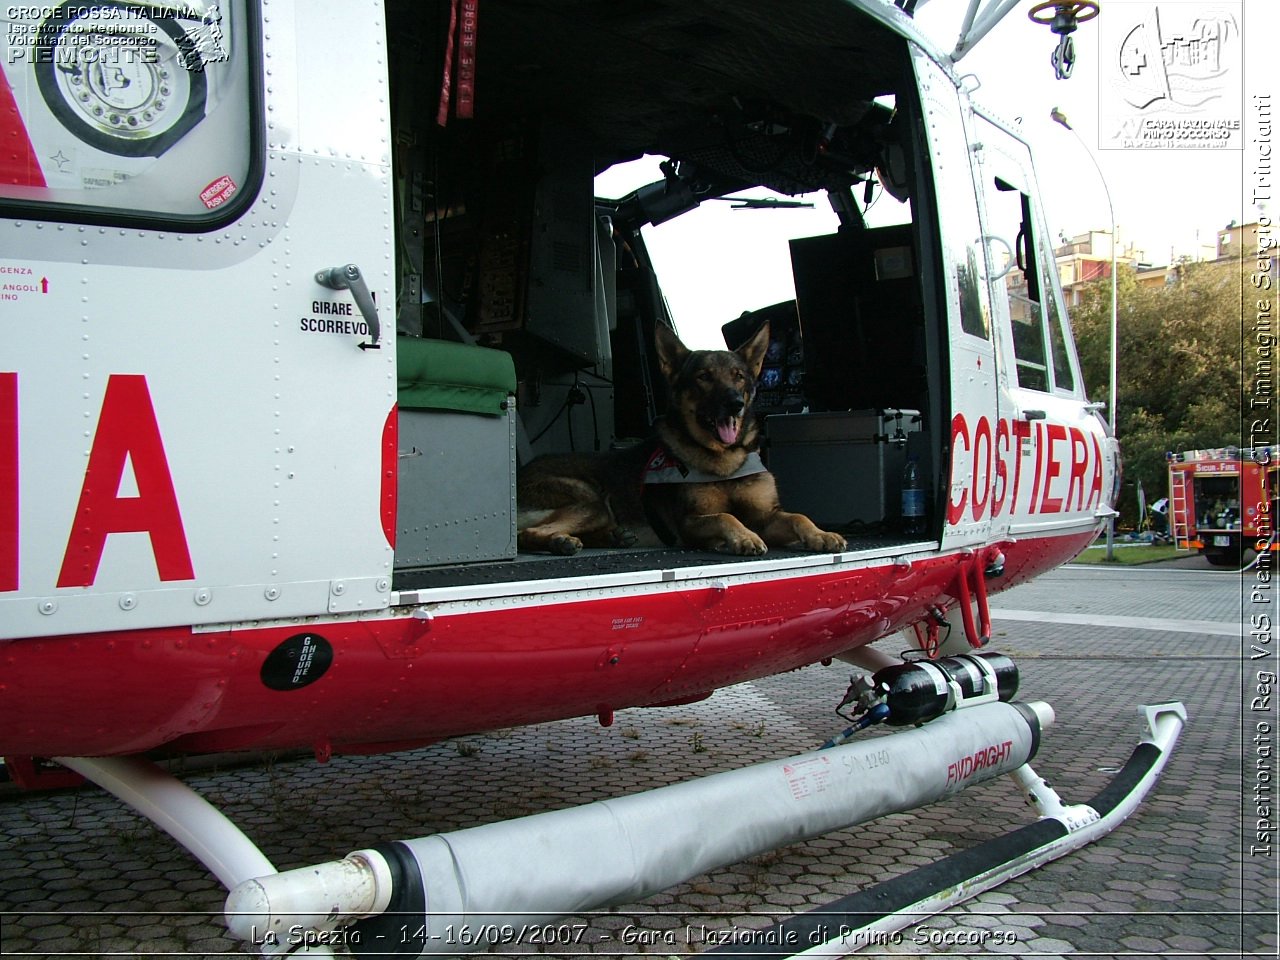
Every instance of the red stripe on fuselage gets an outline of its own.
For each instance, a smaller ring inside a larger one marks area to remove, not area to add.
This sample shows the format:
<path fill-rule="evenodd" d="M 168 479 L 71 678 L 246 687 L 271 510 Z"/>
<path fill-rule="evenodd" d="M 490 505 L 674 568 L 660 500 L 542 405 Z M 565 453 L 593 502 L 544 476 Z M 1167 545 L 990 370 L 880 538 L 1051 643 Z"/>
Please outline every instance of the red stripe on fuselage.
<path fill-rule="evenodd" d="M 17 590 L 19 586 L 19 528 L 20 524 L 19 487 L 18 380 L 16 372 L 0 373 L 0 592 Z"/>
<path fill-rule="evenodd" d="M 46 183 L 12 89 L 1 65 L 0 68 L 0 183 L 19 186 L 45 187 Z"/>
<path fill-rule="evenodd" d="M 302 624 L 255 625 L 195 634 L 190 627 L 44 638 L 5 644 L 5 696 L 0 698 L 0 755 L 105 755 L 139 752 L 162 746 L 194 753 L 332 745 L 336 752 L 357 744 L 362 753 L 491 729 L 688 699 L 714 689 L 813 663 L 919 621 L 933 603 L 947 603 L 959 569 L 973 558 L 953 554 L 923 559 L 904 570 L 885 559 L 875 567 L 779 577 L 775 580 L 644 594 L 448 613 L 424 620 L 401 614 Z M 289 690 L 268 688 L 261 676 L 266 657 L 297 633 L 322 636 L 333 652 L 331 666 L 312 683 Z M 1091 542 L 1095 530 L 1065 536 L 1021 539 L 1005 546 L 1006 574 L 991 585 L 1009 588 L 1069 559 Z"/>

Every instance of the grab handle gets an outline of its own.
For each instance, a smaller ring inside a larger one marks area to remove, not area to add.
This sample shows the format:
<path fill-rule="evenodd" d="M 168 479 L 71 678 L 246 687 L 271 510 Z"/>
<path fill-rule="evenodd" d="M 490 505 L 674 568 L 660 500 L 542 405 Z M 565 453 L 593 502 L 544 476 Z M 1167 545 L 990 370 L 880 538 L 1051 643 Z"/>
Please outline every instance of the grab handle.
<path fill-rule="evenodd" d="M 334 290 L 349 289 L 367 325 L 371 338 L 369 342 L 359 344 L 360 349 L 379 349 L 380 327 L 376 305 L 357 265 L 350 263 L 345 265 L 324 269 L 315 274 L 316 283 Z"/>

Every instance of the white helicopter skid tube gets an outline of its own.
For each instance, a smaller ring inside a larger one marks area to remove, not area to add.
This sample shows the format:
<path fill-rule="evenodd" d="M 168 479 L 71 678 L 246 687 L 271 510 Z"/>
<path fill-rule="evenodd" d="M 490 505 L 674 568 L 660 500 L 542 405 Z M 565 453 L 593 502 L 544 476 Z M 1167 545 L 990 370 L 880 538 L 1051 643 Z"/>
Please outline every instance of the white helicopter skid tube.
<path fill-rule="evenodd" d="M 754 958 L 845 956 L 863 947 L 888 944 L 890 935 L 1086 845 L 1112 831 L 1134 811 L 1157 781 L 1188 718 L 1182 702 L 1140 707 L 1149 727 L 1149 735 L 1139 743 L 1122 769 L 1088 804 L 1064 805 L 1054 790 L 1026 764 L 1011 775 L 1041 816 L 1037 822 L 783 922 L 761 932 L 751 943 L 733 944 L 710 950 L 707 954 L 748 954 Z"/>
<path fill-rule="evenodd" d="M 916 729 L 730 771 L 641 793 L 449 833 L 381 845 L 339 861 L 244 881 L 231 891 L 225 908 L 231 932 L 260 946 L 280 944 L 304 931 L 304 941 L 342 943 L 356 955 L 402 956 L 462 953 L 516 940 L 524 930 L 545 928 L 553 919 L 605 906 L 635 901 L 712 869 L 791 843 L 934 802 L 964 787 L 1021 768 L 1035 753 L 1042 727 L 1053 722 L 1049 705 L 990 702 L 958 709 Z M 340 930 L 352 917 L 386 911 Z"/>
<path fill-rule="evenodd" d="M 225 886 L 231 889 L 251 877 L 269 875 L 275 871 L 274 866 L 259 849 L 235 824 L 192 789 L 153 763 L 140 757 L 57 757 L 57 762 L 84 777 L 132 807 L 154 824 L 168 833 L 203 864 Z M 264 956 L 286 953 L 292 956 L 330 957 L 334 955 L 329 945 L 313 940 L 306 942 L 284 943 L 258 943 Z M 367 913 L 377 912 L 372 899 Z M 357 884 L 347 890 L 360 889 Z"/>

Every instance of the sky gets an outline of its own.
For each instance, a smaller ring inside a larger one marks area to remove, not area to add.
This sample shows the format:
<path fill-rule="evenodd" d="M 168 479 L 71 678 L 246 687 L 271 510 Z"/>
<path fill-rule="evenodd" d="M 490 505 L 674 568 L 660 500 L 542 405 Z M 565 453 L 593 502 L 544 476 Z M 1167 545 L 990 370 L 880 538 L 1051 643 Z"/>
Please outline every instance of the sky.
<path fill-rule="evenodd" d="M 974 72 L 982 83 L 973 99 L 1007 119 L 1021 118 L 1020 128 L 1032 144 L 1045 210 L 1052 231 L 1072 236 L 1090 229 L 1109 229 L 1110 214 L 1099 168 L 1111 195 L 1122 249 L 1133 241 L 1153 264 L 1167 264 L 1173 255 L 1196 255 L 1197 239 L 1210 244 L 1226 223 L 1255 221 L 1257 213 L 1242 197 L 1245 150 L 1098 149 L 1106 140 L 1107 118 L 1124 104 L 1116 87 L 1117 41 L 1134 21 L 1148 21 L 1155 7 L 1165 38 L 1225 16 L 1248 30 L 1243 37 L 1227 35 L 1219 99 L 1191 112 L 1196 118 L 1234 113 L 1255 94 L 1276 92 L 1275 39 L 1280 33 L 1275 0 L 1238 0 L 1217 4 L 1209 0 L 1101 0 L 1098 18 L 1080 25 L 1074 36 L 1076 63 L 1070 79 L 1057 80 L 1049 59 L 1058 39 L 1047 27 L 1030 22 L 1026 14 L 1030 1 L 1013 11 L 957 65 L 960 73 Z M 916 13 L 917 24 L 946 51 L 953 49 L 965 6 L 960 0 L 930 0 Z M 1066 114 L 1079 139 L 1049 118 L 1054 106 Z"/>
<path fill-rule="evenodd" d="M 1181 256 L 1201 257 L 1227 223 L 1256 221 L 1260 212 L 1245 196 L 1260 147 L 1248 142 L 1254 134 L 1249 105 L 1253 96 L 1277 92 L 1274 37 L 1280 36 L 1280 3 L 1275 0 L 1100 0 L 1102 14 L 1075 31 L 1076 64 L 1069 80 L 1057 79 L 1049 58 L 1059 39 L 1048 28 L 1027 19 L 1032 0 L 1025 0 L 958 63 L 958 72 L 976 74 L 980 84 L 973 98 L 987 110 L 1015 124 L 1032 145 L 1046 218 L 1054 238 L 1111 229 L 1110 191 L 1121 249 L 1135 244 L 1149 264 L 1164 265 Z M 813 210 L 731 211 L 727 203 L 714 202 L 651 231 L 649 245 L 680 334 L 691 347 L 722 347 L 718 327 L 742 311 L 793 298 L 786 238 L 831 233 L 838 222 L 820 197 Z M 1206 30 L 1224 38 L 1216 85 L 1196 87 L 1208 91 L 1180 114 L 1159 113 L 1159 102 L 1143 117 L 1242 118 L 1243 128 L 1232 149 L 1098 149 L 1122 121 L 1133 93 L 1117 73 L 1125 41 L 1137 23 L 1153 34 L 1153 11 L 1162 40 Z M 967 3 L 963 0 L 920 0 L 915 20 L 923 32 L 945 53 L 954 48 Z M 650 159 L 598 181 L 599 194 L 617 196 L 642 183 L 659 179 L 656 160 Z M 893 219 L 893 199 L 885 196 L 869 219 Z M 708 220 L 719 223 L 717 248 L 706 250 Z M 1074 130 L 1070 132 L 1049 118 L 1054 107 L 1066 115 Z"/>

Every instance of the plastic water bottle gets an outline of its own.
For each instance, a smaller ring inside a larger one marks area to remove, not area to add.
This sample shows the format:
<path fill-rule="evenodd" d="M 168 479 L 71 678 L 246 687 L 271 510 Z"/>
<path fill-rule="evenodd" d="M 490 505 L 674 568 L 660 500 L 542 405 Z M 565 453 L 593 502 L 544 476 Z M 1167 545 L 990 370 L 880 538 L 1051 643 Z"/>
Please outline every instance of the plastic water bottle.
<path fill-rule="evenodd" d="M 915 457 L 910 457 L 903 470 L 901 493 L 901 509 L 903 534 L 911 536 L 923 534 L 925 526 L 925 492 L 922 485 L 918 463 Z"/>

